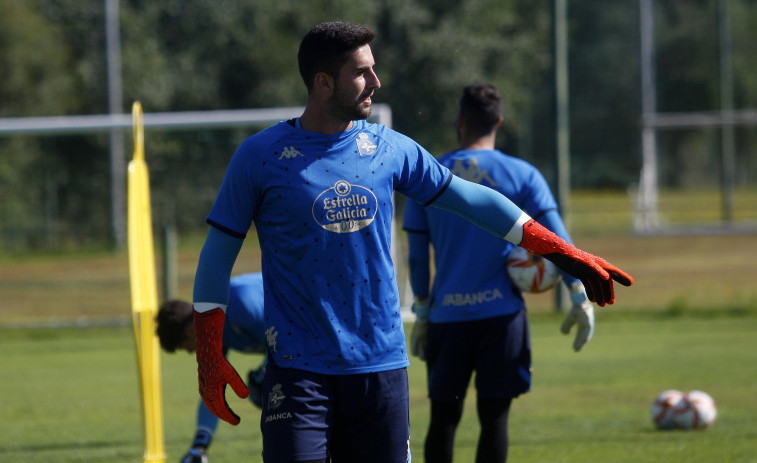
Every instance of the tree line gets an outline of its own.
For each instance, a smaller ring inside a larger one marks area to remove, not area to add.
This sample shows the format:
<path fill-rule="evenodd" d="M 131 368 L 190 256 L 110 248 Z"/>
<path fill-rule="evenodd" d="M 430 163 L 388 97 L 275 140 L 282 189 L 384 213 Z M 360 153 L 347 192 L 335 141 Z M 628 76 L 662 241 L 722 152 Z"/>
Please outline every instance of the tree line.
<path fill-rule="evenodd" d="M 391 105 L 394 128 L 417 140 L 437 156 L 455 147 L 454 119 L 461 87 L 477 80 L 496 85 L 505 98 L 505 123 L 499 138 L 499 149 L 535 163 L 552 181 L 555 155 L 552 12 L 551 3 L 510 0 L 382 0 L 361 3 L 343 0 L 283 1 L 244 0 L 120 0 L 120 29 L 122 52 L 123 112 L 129 113 L 132 101 L 139 100 L 147 112 L 303 106 L 307 94 L 297 71 L 296 52 L 302 35 L 318 22 L 335 19 L 368 24 L 378 32 L 373 48 L 382 85 L 373 101 Z M 625 188 L 637 181 L 641 164 L 639 135 L 640 101 L 638 2 L 569 1 L 570 120 L 571 124 L 571 185 L 582 188 Z M 27 0 L 0 2 L 0 117 L 100 114 L 108 112 L 104 0 Z M 47 137 L 15 136 L 0 139 L 0 249 L 57 247 L 107 238 L 109 227 L 108 137 L 103 135 L 68 135 Z M 718 1 L 728 1 L 732 36 L 736 108 L 757 108 L 757 39 L 757 0 L 671 0 L 654 2 L 659 111 L 715 110 L 720 108 L 717 21 Z M 231 154 L 250 130 L 205 130 L 189 132 L 148 132 L 146 146 L 157 222 L 171 222 L 182 230 L 200 229 Z M 707 157 L 713 146 L 695 147 L 689 134 L 681 133 L 660 140 L 670 154 L 669 167 L 660 174 L 678 183 L 689 156 Z M 753 176 L 753 157 L 750 166 L 741 176 Z M 750 131 L 742 131 L 740 138 L 755 137 Z"/>

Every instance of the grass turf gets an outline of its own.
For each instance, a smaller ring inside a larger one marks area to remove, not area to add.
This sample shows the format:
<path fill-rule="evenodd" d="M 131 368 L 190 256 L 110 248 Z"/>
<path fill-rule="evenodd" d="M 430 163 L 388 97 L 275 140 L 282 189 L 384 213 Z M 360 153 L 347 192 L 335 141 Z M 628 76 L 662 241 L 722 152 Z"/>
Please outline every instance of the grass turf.
<path fill-rule="evenodd" d="M 757 385 L 757 287 L 754 282 L 757 241 L 753 235 L 703 236 L 629 236 L 630 218 L 625 194 L 574 194 L 574 240 L 579 247 L 610 260 L 637 278 L 633 288 L 617 288 L 618 303 L 598 310 L 596 337 L 577 355 L 570 349 L 572 337 L 559 334 L 560 316 L 554 314 L 554 300 L 548 295 L 529 296 L 534 350 L 534 385 L 532 391 L 514 402 L 510 423 L 510 462 L 757 462 L 757 399 L 753 398 Z M 0 462 L 117 462 L 142 460 L 143 444 L 134 342 L 132 337 L 127 257 L 124 253 L 91 252 L 72 255 L 0 256 L 0 355 L 4 369 L 0 386 Z M 167 461 L 177 461 L 192 441 L 197 400 L 195 362 L 190 354 L 162 354 L 165 434 Z M 671 388 L 701 389 L 713 395 L 720 413 L 713 428 L 702 432 L 654 431 L 649 420 L 649 404 L 660 391 Z M 230 394 L 229 399 L 244 421 L 237 428 L 221 423 L 209 455 L 211 462 L 260 461 L 259 411 Z M 428 415 L 424 365 L 415 358 L 410 366 L 412 447 L 415 462 L 420 462 Z M 178 257 L 177 297 L 189 298 L 202 237 L 182 237 Z M 474 393 L 468 400 L 456 442 L 456 463 L 473 462 L 478 433 Z M 234 273 L 259 270 L 260 255 L 256 245 L 244 246 Z M 231 360 L 242 375 L 261 360 L 232 353 Z M 677 204 L 663 211 L 672 221 L 688 210 Z M 76 326 L 80 324 L 96 328 L 49 329 L 44 326 Z M 755 219 L 753 206 L 748 215 L 739 218 Z"/>
<path fill-rule="evenodd" d="M 753 398 L 757 379 L 757 312 L 670 314 L 654 312 L 628 314 L 600 312 L 595 337 L 580 354 L 571 352 L 571 337 L 558 333 L 560 317 L 554 314 L 533 314 L 534 384 L 531 392 L 515 400 L 510 419 L 510 462 L 713 462 L 757 462 L 757 399 Z M 6 373 L 0 383 L 2 406 L 0 460 L 7 462 L 103 462 L 141 461 L 143 451 L 140 408 L 132 330 L 125 328 L 0 330 L 0 353 Z M 162 354 L 165 435 L 167 461 L 178 461 L 192 440 L 197 399 L 194 359 L 189 354 Z M 658 393 L 668 388 L 705 390 L 717 400 L 719 416 L 713 427 L 704 431 L 656 431 L 649 420 L 649 405 Z M 209 453 L 210 462 L 260 461 L 259 411 L 229 392 L 230 403 L 243 419 L 237 428 L 221 423 Z M 410 367 L 412 448 L 415 462 L 423 462 L 422 448 L 428 416 L 423 363 L 414 358 Z M 478 427 L 475 414 L 475 393 L 471 391 L 456 442 L 456 462 L 474 461 Z M 260 357 L 232 353 L 231 360 L 241 373 L 258 364 Z"/>

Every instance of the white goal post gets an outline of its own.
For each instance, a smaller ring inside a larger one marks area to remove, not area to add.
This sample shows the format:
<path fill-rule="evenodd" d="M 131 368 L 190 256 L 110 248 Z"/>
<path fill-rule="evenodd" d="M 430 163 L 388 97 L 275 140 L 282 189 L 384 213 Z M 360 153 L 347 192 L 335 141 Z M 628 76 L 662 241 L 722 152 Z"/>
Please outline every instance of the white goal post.
<path fill-rule="evenodd" d="M 687 227 L 686 233 L 746 231 L 754 232 L 755 227 L 752 223 L 742 227 L 732 221 L 732 210 L 734 183 L 734 174 L 736 169 L 734 131 L 735 126 L 757 126 L 757 109 L 733 110 L 733 70 L 728 5 L 727 0 L 718 0 L 717 19 L 718 26 L 717 31 L 720 60 L 719 66 L 720 80 L 720 110 L 691 112 L 658 112 L 656 97 L 657 91 L 655 65 L 654 13 L 653 0 L 639 0 L 641 96 L 641 139 L 642 165 L 634 215 L 634 229 L 639 234 L 683 233 L 683 229 L 663 225 L 660 220 L 658 204 L 658 168 L 657 135 L 660 130 L 700 128 L 718 128 L 721 132 L 721 159 L 722 223 L 714 227 Z"/>
<path fill-rule="evenodd" d="M 200 128 L 229 128 L 254 126 L 264 124 L 270 124 L 300 116 L 305 107 L 279 107 L 273 108 L 251 109 L 144 113 L 144 129 L 155 129 L 186 130 Z M 38 135 L 54 135 L 80 133 L 105 132 L 114 129 L 131 130 L 132 124 L 131 114 L 116 114 L 37 117 L 0 118 L 0 136 L 31 134 Z M 386 104 L 374 104 L 370 120 L 391 127 L 391 108 Z"/>

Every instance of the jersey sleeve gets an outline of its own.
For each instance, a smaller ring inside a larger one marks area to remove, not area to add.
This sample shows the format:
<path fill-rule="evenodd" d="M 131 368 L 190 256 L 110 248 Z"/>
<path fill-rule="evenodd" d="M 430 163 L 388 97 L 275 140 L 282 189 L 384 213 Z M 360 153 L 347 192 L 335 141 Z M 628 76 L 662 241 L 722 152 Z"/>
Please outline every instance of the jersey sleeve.
<path fill-rule="evenodd" d="M 259 199 L 259 192 L 256 186 L 260 184 L 258 177 L 260 170 L 256 165 L 258 156 L 262 151 L 261 143 L 251 136 L 241 144 L 230 161 L 217 197 L 207 219 L 208 223 L 234 237 L 244 239 L 251 226 Z"/>
<path fill-rule="evenodd" d="M 400 157 L 402 164 L 398 170 L 398 175 L 395 181 L 395 190 L 411 198 L 425 206 L 431 203 L 441 195 L 450 183 L 452 175 L 448 168 L 439 163 L 428 151 L 409 138 L 395 132 L 398 140 L 395 145 Z"/>
<path fill-rule="evenodd" d="M 546 180 L 539 170 L 532 166 L 524 177 L 526 191 L 529 193 L 525 195 L 525 201 L 523 209 L 532 217 L 538 221 L 540 217 L 552 210 L 557 210 L 558 206 L 549 186 Z"/>

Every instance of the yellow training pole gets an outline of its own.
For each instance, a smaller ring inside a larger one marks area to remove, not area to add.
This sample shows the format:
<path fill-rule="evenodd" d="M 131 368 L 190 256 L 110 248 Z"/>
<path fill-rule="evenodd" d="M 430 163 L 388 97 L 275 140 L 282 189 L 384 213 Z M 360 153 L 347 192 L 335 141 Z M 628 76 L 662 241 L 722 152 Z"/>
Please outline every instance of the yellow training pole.
<path fill-rule="evenodd" d="M 165 462 L 162 407 L 159 343 L 156 335 L 154 318 L 157 312 L 158 303 L 151 215 L 148 169 L 144 159 L 144 134 L 141 103 L 135 102 L 132 109 L 134 148 L 134 155 L 128 166 L 128 246 L 133 322 L 143 411 L 145 448 L 144 462 Z"/>

